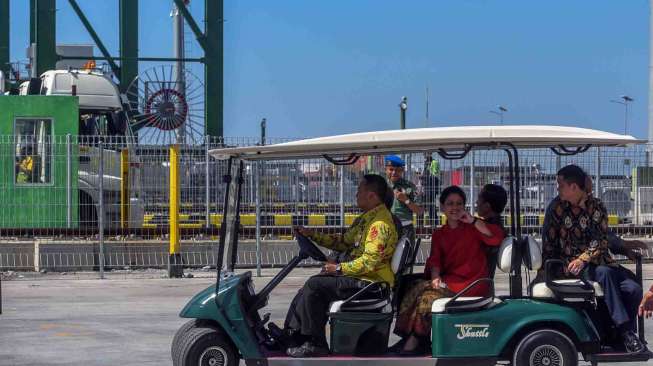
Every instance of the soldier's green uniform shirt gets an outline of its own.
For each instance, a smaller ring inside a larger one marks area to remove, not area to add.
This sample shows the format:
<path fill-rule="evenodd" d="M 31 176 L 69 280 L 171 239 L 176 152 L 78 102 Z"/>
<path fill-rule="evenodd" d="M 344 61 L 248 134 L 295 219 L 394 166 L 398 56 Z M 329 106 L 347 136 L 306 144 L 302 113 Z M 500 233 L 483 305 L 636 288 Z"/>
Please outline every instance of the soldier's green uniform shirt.
<path fill-rule="evenodd" d="M 387 181 L 393 190 L 400 190 L 404 192 L 412 202 L 417 202 L 417 197 L 416 186 L 411 182 L 401 177 L 397 182 L 393 183 L 391 181 Z M 398 217 L 402 222 L 402 223 L 408 221 L 412 222 L 413 218 L 413 212 L 409 207 L 399 200 L 395 199 L 392 206 L 391 211 L 394 215 Z"/>
<path fill-rule="evenodd" d="M 394 282 L 394 274 L 391 268 L 391 261 L 399 238 L 390 211 L 382 204 L 359 216 L 350 227 L 342 236 L 319 233 L 312 233 L 311 238 L 324 247 L 341 252 L 348 252 L 352 260 L 341 263 L 341 270 L 344 275 L 375 282 L 387 282 L 392 286 Z"/>

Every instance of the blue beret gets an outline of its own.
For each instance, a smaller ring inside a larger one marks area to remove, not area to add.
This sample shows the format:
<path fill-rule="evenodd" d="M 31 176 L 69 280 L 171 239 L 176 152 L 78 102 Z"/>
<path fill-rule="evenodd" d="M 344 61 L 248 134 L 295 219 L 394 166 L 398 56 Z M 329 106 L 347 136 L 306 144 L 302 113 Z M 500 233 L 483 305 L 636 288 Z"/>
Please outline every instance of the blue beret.
<path fill-rule="evenodd" d="M 399 156 L 393 155 L 389 155 L 385 157 L 385 161 L 386 165 L 389 165 L 397 167 L 404 167 L 405 163 L 403 159 L 402 160 Z"/>

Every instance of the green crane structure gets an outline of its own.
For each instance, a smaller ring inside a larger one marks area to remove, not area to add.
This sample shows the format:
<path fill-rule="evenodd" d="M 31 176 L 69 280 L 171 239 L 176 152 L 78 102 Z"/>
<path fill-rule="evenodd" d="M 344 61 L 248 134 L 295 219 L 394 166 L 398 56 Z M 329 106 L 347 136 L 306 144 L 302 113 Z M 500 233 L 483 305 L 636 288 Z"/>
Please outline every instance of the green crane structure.
<path fill-rule="evenodd" d="M 67 0 L 77 15 L 102 55 L 91 59 L 106 60 L 120 82 L 121 92 L 125 93 L 130 83 L 138 75 L 139 61 L 151 61 L 172 62 L 181 60 L 185 62 L 200 62 L 204 64 L 205 74 L 205 135 L 223 137 L 224 131 L 223 122 L 223 0 L 205 0 L 205 28 L 203 32 L 187 8 L 187 0 L 174 0 L 205 54 L 202 58 L 140 57 L 138 50 L 138 34 L 139 0 L 116 0 L 119 4 L 119 36 L 120 52 L 119 56 L 111 55 L 76 0 Z M 57 61 L 64 59 L 89 59 L 89 57 L 64 57 L 56 53 L 56 0 L 30 0 L 30 42 L 34 47 L 34 63 L 33 68 L 38 76 L 46 70 L 54 69 Z M 9 25 L 10 15 L 10 0 L 0 0 L 0 70 L 8 75 L 10 71 L 10 29 Z"/>

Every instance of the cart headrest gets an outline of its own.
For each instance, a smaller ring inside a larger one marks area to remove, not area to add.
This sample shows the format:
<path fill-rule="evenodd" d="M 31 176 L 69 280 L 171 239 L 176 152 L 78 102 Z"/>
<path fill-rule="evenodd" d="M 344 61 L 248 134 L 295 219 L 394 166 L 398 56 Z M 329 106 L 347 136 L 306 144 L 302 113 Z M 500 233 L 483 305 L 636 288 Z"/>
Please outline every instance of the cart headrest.
<path fill-rule="evenodd" d="M 532 236 L 525 236 L 522 243 L 522 251 L 523 249 L 522 258 L 523 264 L 530 270 L 539 270 L 542 264 L 542 255 L 540 246 Z M 516 238 L 512 236 L 507 236 L 502 242 L 500 246 L 497 258 L 497 265 L 502 272 L 509 273 L 512 266 L 512 254 L 514 245 L 518 244 Z"/>
<path fill-rule="evenodd" d="M 391 261 L 391 267 L 392 271 L 396 274 L 404 268 L 409 256 L 411 248 L 411 244 L 410 239 L 408 235 L 402 235 L 398 241 Z"/>

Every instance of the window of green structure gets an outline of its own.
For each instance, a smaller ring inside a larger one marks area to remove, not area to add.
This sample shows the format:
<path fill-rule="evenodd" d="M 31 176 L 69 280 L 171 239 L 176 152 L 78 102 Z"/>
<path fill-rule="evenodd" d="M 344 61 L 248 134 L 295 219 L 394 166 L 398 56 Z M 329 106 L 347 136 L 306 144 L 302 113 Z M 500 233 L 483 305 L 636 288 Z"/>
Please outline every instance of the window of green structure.
<path fill-rule="evenodd" d="M 15 118 L 15 183 L 18 185 L 27 185 L 52 184 L 52 120 L 45 118 Z"/>

